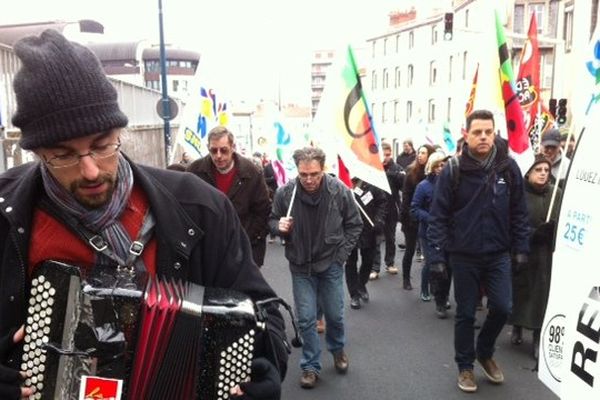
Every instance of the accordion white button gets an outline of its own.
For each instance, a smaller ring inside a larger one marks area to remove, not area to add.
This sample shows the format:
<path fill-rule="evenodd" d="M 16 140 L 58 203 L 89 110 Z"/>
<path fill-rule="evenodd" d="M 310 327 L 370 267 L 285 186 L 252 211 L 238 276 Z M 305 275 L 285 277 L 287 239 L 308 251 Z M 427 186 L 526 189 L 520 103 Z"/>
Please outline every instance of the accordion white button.
<path fill-rule="evenodd" d="M 5 210 L 6 213 L 10 213 L 13 209 L 13 208 L 9 206 L 9 208 L 8 206 Z"/>
<path fill-rule="evenodd" d="M 189 229 L 188 231 L 188 235 L 190 236 L 194 236 L 195 234 L 195 230 L 193 229 Z"/>

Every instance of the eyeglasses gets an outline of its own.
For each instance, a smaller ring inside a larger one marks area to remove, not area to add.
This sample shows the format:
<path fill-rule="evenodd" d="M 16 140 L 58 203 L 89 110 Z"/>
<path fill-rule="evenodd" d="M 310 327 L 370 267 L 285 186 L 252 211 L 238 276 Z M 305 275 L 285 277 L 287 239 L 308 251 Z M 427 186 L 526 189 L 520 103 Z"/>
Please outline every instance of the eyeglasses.
<path fill-rule="evenodd" d="M 299 178 L 302 180 L 307 180 L 310 178 L 311 180 L 315 180 L 321 176 L 322 175 L 322 171 L 318 171 L 320 172 L 304 173 L 305 172 L 298 173 Z"/>
<path fill-rule="evenodd" d="M 224 155 L 228 155 L 231 151 L 231 148 L 229 147 L 210 147 L 209 150 L 210 154 L 217 155 L 215 154 L 220 153 Z"/>
<path fill-rule="evenodd" d="M 45 162 L 53 168 L 65 168 L 77 165 L 82 157 L 89 156 L 95 160 L 105 159 L 114 155 L 118 152 L 121 145 L 120 140 L 118 143 L 114 143 L 98 146 L 94 146 L 88 153 L 80 154 L 73 152 L 55 156 L 49 159 L 44 156 Z"/>

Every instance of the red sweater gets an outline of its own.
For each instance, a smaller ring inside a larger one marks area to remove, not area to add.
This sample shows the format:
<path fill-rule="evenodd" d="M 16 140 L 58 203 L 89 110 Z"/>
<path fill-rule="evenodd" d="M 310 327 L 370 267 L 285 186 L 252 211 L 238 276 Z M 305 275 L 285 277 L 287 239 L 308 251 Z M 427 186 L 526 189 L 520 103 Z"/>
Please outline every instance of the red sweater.
<path fill-rule="evenodd" d="M 81 267 L 83 275 L 94 265 L 94 254 L 92 248 L 64 225 L 43 210 L 36 208 L 34 213 L 32 225 L 32 234 L 30 238 L 28 272 L 30 276 L 38 264 L 46 260 L 60 261 Z M 142 225 L 144 217 L 149 206 L 147 197 L 140 187 L 134 186 L 131 195 L 123 212 L 120 220 L 131 238 L 136 238 Z M 156 269 L 156 241 L 153 237 L 146 245 L 141 256 L 149 273 L 154 276 Z"/>

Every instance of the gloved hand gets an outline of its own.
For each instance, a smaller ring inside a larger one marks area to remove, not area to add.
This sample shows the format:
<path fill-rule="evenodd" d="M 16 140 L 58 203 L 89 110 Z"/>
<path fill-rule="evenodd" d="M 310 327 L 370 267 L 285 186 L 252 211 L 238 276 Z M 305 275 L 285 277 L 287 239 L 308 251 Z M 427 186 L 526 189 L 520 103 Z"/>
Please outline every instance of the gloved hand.
<path fill-rule="evenodd" d="M 430 273 L 431 277 L 437 280 L 446 280 L 448 279 L 448 275 L 447 266 L 445 263 L 441 262 L 437 262 L 430 265 Z"/>
<path fill-rule="evenodd" d="M 33 394 L 33 390 L 30 388 L 21 388 L 23 378 L 19 371 L 12 369 L 0 364 L 0 399 L 18 399 L 23 397 L 27 397 Z M 0 338 L 0 360 L 5 360 L 9 352 L 15 344 L 23 339 L 24 333 L 23 327 L 20 329 L 13 329 L 6 335 Z"/>
<path fill-rule="evenodd" d="M 518 275 L 524 268 L 525 265 L 528 261 L 528 256 L 527 254 L 519 253 L 520 254 L 516 254 L 513 256 L 512 265 L 512 270 L 514 275 Z"/>
<path fill-rule="evenodd" d="M 536 244 L 547 244 L 551 245 L 553 241 L 556 228 L 556 222 L 553 220 L 549 220 L 549 221 L 540 225 L 534 232 L 532 238 L 532 242 Z"/>
<path fill-rule="evenodd" d="M 232 398 L 243 400 L 279 400 L 281 397 L 281 382 L 279 372 L 272 363 L 265 358 L 260 357 L 253 360 L 251 368 L 251 381 L 239 384 L 240 391 L 235 391 Z"/>

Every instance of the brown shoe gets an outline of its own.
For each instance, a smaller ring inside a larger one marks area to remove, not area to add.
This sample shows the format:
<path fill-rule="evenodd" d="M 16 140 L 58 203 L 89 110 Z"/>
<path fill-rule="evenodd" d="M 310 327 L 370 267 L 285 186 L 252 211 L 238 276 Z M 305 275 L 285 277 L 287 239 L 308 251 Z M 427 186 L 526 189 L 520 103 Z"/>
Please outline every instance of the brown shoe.
<path fill-rule="evenodd" d="M 343 374 L 347 372 L 349 365 L 349 361 L 348 357 L 343 350 L 341 350 L 336 353 L 333 354 L 334 362 L 335 369 L 336 369 L 338 373 Z"/>
<path fill-rule="evenodd" d="M 478 362 L 479 362 L 483 370 L 485 375 L 489 381 L 496 384 L 500 384 L 504 382 L 504 376 L 502 372 L 496 363 L 492 358 L 483 360 L 478 358 Z"/>
<path fill-rule="evenodd" d="M 300 386 L 305 389 L 311 389 L 315 387 L 318 376 L 314 371 L 312 371 L 306 370 L 308 371 L 303 371 L 300 380 Z"/>
<path fill-rule="evenodd" d="M 325 330 L 325 324 L 324 319 L 321 319 L 317 320 L 317 332 L 320 334 L 324 332 Z"/>
<path fill-rule="evenodd" d="M 468 393 L 472 393 L 477 391 L 477 386 L 474 375 L 473 370 L 469 369 L 467 370 L 460 371 L 458 378 L 458 387 L 463 391 Z"/>

